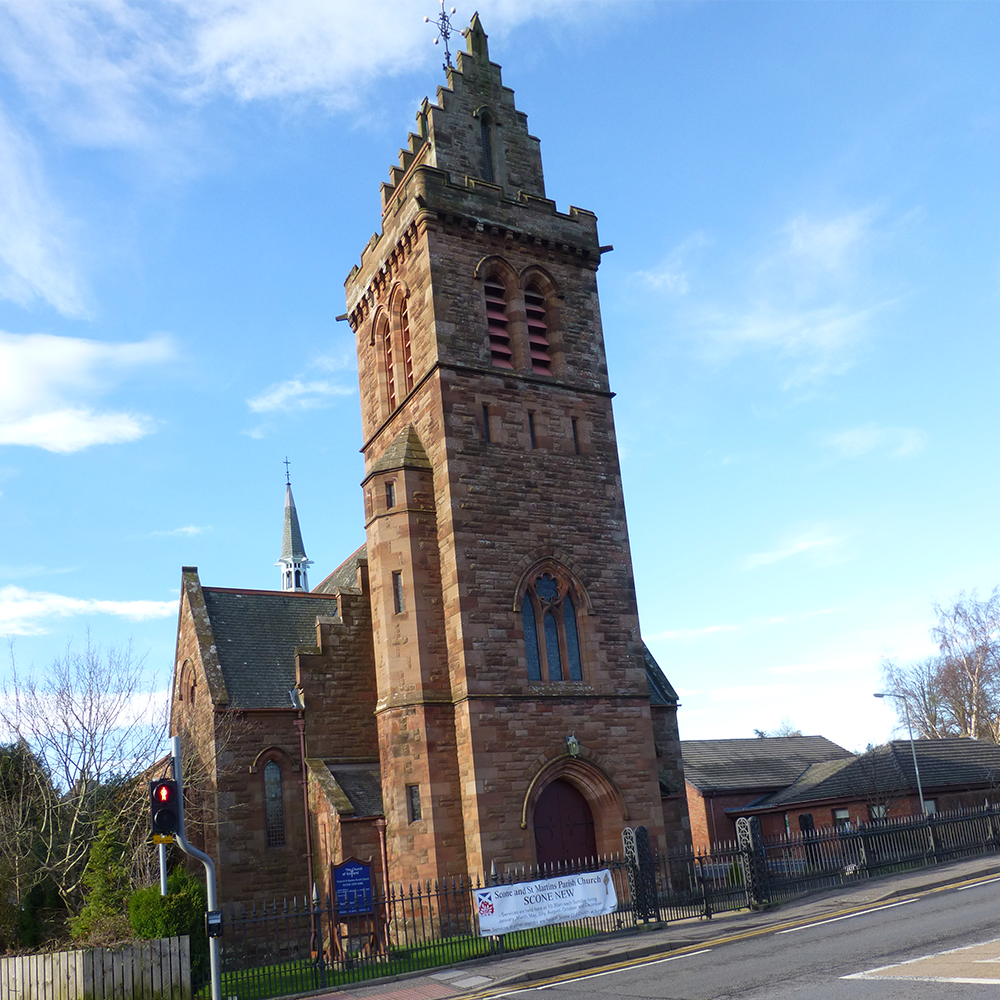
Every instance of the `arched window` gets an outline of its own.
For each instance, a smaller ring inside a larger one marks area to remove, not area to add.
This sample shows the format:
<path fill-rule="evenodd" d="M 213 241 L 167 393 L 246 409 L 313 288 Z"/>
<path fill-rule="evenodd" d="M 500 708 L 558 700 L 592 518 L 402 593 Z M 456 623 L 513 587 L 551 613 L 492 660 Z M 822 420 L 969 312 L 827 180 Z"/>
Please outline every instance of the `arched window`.
<path fill-rule="evenodd" d="M 404 374 L 405 390 L 407 394 L 414 386 L 413 366 L 407 301 L 405 297 L 401 304 L 400 320 L 402 355 Z"/>
<path fill-rule="evenodd" d="M 513 354 L 508 324 L 506 287 L 497 277 L 490 277 L 484 283 L 492 366 L 513 369 Z"/>
<path fill-rule="evenodd" d="M 537 576 L 526 587 L 521 607 L 529 681 L 582 681 L 582 666 L 575 607 L 568 580 L 561 574 L 546 571 Z"/>
<path fill-rule="evenodd" d="M 491 135 L 491 125 L 488 114 L 480 114 L 481 138 L 481 142 L 483 157 L 483 179 L 492 184 L 494 177 Z"/>
<path fill-rule="evenodd" d="M 547 375 L 551 373 L 551 360 L 549 350 L 548 328 L 545 297 L 535 284 L 531 284 L 524 290 L 524 296 L 532 373 Z"/>
<path fill-rule="evenodd" d="M 264 796 L 266 843 L 269 848 L 286 846 L 283 801 L 282 776 L 279 764 L 272 759 L 264 766 Z"/>
<path fill-rule="evenodd" d="M 386 396 L 390 413 L 396 409 L 396 392 L 392 335 L 389 325 L 385 324 L 383 328 L 382 341 L 386 380 Z"/>

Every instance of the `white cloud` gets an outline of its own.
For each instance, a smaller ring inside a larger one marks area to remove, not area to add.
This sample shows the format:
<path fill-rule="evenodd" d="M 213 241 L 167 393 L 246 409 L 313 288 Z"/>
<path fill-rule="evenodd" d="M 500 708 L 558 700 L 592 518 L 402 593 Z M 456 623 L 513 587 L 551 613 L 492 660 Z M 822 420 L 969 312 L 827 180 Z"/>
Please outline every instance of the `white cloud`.
<path fill-rule="evenodd" d="M 118 601 L 75 598 L 47 592 L 32 592 L 16 586 L 10 585 L 0 588 L 0 634 L 13 635 L 38 635 L 48 633 L 47 622 L 54 618 L 65 618 L 88 614 L 107 614 L 138 621 L 168 617 L 177 613 L 176 601 L 154 601 L 146 600 Z"/>
<path fill-rule="evenodd" d="M 832 535 L 824 527 L 818 527 L 794 537 L 783 543 L 773 550 L 752 554 L 746 557 L 743 567 L 750 569 L 773 564 L 805 553 L 830 552 L 836 549 L 847 539 L 843 536 Z"/>
<path fill-rule="evenodd" d="M 68 453 L 97 444 L 133 441 L 151 431 L 154 423 L 147 416 L 128 412 L 100 412 L 87 405 L 88 398 L 102 394 L 128 370 L 165 361 L 174 354 L 169 338 L 155 337 L 136 343 L 110 343 L 44 334 L 19 335 L 0 332 L 0 443 L 40 447 L 53 452 Z"/>
<path fill-rule="evenodd" d="M 899 458 L 912 456 L 923 450 L 927 441 L 927 434 L 919 429 L 895 427 L 880 427 L 875 424 L 868 424 L 829 435 L 824 442 L 847 457 L 854 458 L 877 451 L 886 452 L 891 456 Z"/>
<path fill-rule="evenodd" d="M 674 295 L 686 295 L 690 289 L 689 274 L 690 264 L 689 259 L 695 251 L 708 242 L 704 234 L 696 233 L 671 250 L 659 264 L 651 270 L 638 271 L 636 276 L 652 289 Z"/>
<path fill-rule="evenodd" d="M 201 526 L 189 525 L 173 529 L 152 531 L 151 535 L 155 537 L 192 537 L 204 533 L 209 532 L 213 530 L 211 526 Z"/>
<path fill-rule="evenodd" d="M 15 128 L 0 107 L 0 296 L 25 307 L 40 298 L 68 317 L 85 315 L 84 293 L 66 244 L 68 226 L 45 189 L 42 169 L 33 146 L 24 134 Z"/>
<path fill-rule="evenodd" d="M 872 209 L 862 209 L 829 219 L 815 219 L 806 214 L 799 215 L 787 225 L 783 232 L 787 240 L 785 251 L 790 257 L 830 272 L 840 271 L 850 262 L 850 258 L 869 242 L 872 236 L 872 224 L 875 214 Z"/>
<path fill-rule="evenodd" d="M 873 227 L 875 211 L 862 209 L 825 219 L 802 213 L 775 231 L 771 245 L 742 270 L 752 278 L 741 303 L 733 301 L 732 293 L 726 292 L 727 303 L 695 305 L 692 312 L 694 328 L 700 340 L 700 349 L 708 361 L 728 362 L 749 353 L 772 356 L 786 371 L 781 385 L 786 389 L 798 388 L 844 372 L 853 364 L 858 347 L 871 335 L 876 314 L 892 302 L 883 296 L 874 296 L 870 287 L 872 268 L 866 265 L 870 249 L 882 236 Z"/>
<path fill-rule="evenodd" d="M 299 379 L 293 379 L 270 386 L 260 395 L 247 400 L 247 404 L 251 411 L 259 413 L 276 411 L 283 409 L 310 409 L 321 408 L 329 405 L 332 397 L 352 395 L 353 389 L 325 380 L 317 380 L 304 382 Z"/>

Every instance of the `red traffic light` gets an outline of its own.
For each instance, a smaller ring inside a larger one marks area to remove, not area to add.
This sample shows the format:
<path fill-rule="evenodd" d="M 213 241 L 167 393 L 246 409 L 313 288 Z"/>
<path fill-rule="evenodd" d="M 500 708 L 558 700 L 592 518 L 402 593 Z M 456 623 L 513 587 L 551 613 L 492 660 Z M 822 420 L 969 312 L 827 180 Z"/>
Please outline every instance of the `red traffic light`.
<path fill-rule="evenodd" d="M 179 790 L 176 782 L 168 778 L 150 782 L 150 813 L 152 833 L 157 834 L 175 834 L 180 828 L 180 817 Z"/>

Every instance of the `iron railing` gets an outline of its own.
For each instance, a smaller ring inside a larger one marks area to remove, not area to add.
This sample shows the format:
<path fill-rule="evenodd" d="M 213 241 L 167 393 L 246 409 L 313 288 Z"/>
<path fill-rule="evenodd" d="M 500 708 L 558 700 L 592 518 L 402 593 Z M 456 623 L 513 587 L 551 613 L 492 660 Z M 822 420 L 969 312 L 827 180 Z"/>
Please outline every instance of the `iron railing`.
<path fill-rule="evenodd" d="M 641 923 L 671 921 L 767 905 L 818 889 L 1000 850 L 1000 805 L 880 821 L 856 827 L 829 828 L 762 838 L 753 820 L 750 836 L 706 850 L 676 851 L 644 862 L 641 872 L 619 855 L 536 869 L 518 866 L 484 879 L 463 876 L 436 881 L 390 886 L 387 893 L 337 906 L 336 899 L 231 906 L 225 910 L 222 949 L 223 996 L 253 1000 L 336 987 L 342 984 L 633 929 Z M 600 869 L 610 870 L 619 904 L 615 913 L 491 937 L 481 937 L 473 898 L 474 889 Z"/>

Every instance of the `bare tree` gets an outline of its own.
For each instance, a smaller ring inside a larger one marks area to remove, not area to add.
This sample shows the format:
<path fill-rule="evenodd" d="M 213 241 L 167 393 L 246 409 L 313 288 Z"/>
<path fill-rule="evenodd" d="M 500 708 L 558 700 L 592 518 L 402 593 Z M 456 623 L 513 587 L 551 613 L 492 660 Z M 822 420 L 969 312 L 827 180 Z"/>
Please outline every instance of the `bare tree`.
<path fill-rule="evenodd" d="M 38 876 L 51 878 L 71 913 L 81 900 L 81 880 L 101 813 L 113 811 L 121 818 L 124 833 L 135 846 L 136 864 L 145 867 L 141 854 L 149 851 L 145 817 L 146 787 L 142 778 L 164 746 L 165 714 L 152 688 L 144 682 L 143 657 L 136 657 L 130 645 L 102 649 L 88 637 L 82 651 L 70 647 L 41 677 L 19 670 L 11 648 L 10 674 L 0 701 L 0 728 L 12 743 L 27 750 L 38 765 L 27 774 L 32 786 L 21 798 L 30 802 L 33 813 L 32 845 Z M 0 837 L 14 832 L 26 819 L 23 805 L 18 813 L 9 810 L 0 815 Z"/>
<path fill-rule="evenodd" d="M 906 700 L 914 728 L 923 739 L 965 736 L 1000 743 L 1000 590 L 994 589 L 986 599 L 980 601 L 974 591 L 970 594 L 961 593 L 948 605 L 934 604 L 938 620 L 931 633 L 940 649 L 939 655 L 914 663 L 901 665 L 891 660 L 883 660 L 883 677 L 888 688 Z"/>

